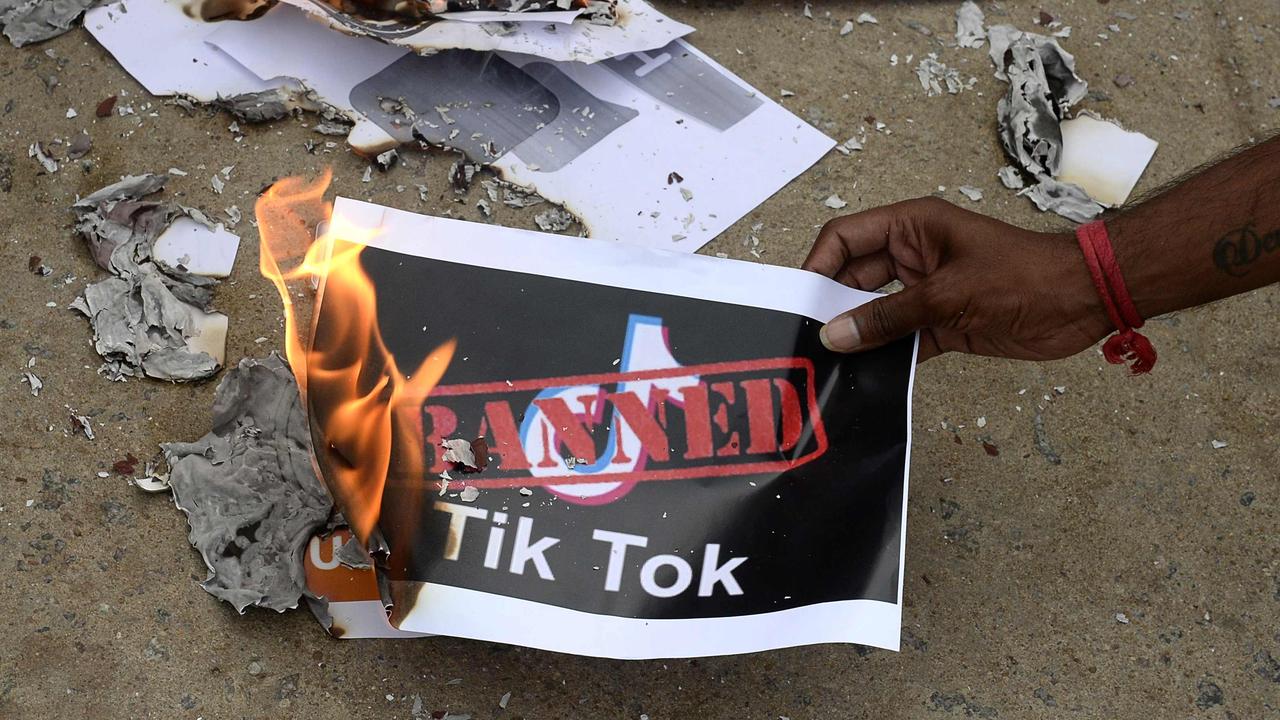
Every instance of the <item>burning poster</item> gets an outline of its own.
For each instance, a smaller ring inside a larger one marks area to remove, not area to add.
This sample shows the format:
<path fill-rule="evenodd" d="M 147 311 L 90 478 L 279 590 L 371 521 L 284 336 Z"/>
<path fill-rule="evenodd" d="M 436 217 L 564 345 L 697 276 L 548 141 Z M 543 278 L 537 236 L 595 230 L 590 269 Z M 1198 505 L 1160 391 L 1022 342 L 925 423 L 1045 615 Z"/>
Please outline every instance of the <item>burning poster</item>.
<path fill-rule="evenodd" d="M 345 636 L 444 634 L 595 656 L 638 658 L 728 654 L 823 642 L 853 642 L 898 649 L 914 339 L 853 357 L 829 353 L 817 341 L 818 324 L 872 296 L 803 271 L 427 217 L 339 197 L 326 235 L 307 256 L 313 270 L 324 273 L 308 350 L 293 367 L 303 377 L 318 467 L 355 532 L 373 549 L 374 569 L 351 570 L 336 561 L 339 539 L 315 540 L 309 554 L 312 590 L 331 597 L 336 629 Z M 298 227 L 260 214 L 266 244 L 277 228 Z"/>

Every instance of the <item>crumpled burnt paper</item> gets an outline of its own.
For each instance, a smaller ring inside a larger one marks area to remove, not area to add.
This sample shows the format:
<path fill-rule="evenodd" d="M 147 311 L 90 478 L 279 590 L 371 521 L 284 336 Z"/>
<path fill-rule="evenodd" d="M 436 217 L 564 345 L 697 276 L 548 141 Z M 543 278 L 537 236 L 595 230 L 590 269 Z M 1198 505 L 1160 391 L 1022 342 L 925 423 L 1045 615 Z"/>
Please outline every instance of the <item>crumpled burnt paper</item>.
<path fill-rule="evenodd" d="M 936 53 L 929 53 L 927 57 L 922 58 L 916 69 L 918 79 L 927 96 L 940 96 L 944 91 L 950 94 L 958 94 L 965 89 L 971 88 L 976 82 L 976 78 L 971 77 L 968 81 L 962 79 L 958 70 L 947 66 L 939 61 Z"/>
<path fill-rule="evenodd" d="M 309 112 L 320 114 L 324 120 L 346 122 L 346 118 L 330 105 L 322 101 L 313 91 L 287 85 L 259 91 L 241 93 L 227 97 L 218 97 L 212 104 L 233 114 L 237 119 L 252 123 L 266 122 Z"/>
<path fill-rule="evenodd" d="M 176 504 L 188 517 L 191 544 L 199 551 L 211 573 L 201 588 L 243 612 L 250 604 L 279 611 L 295 608 L 306 590 L 303 554 L 313 533 L 328 521 L 332 500 L 314 472 L 310 451 L 310 438 L 295 378 L 281 357 L 273 353 L 264 359 L 246 359 L 227 373 L 217 389 L 213 406 L 213 430 L 195 443 L 167 443 L 161 446 L 171 467 L 170 480 Z"/>
<path fill-rule="evenodd" d="M 1077 186 L 1055 180 L 1060 168 L 1063 146 L 1060 124 L 1069 108 L 1085 96 L 1088 84 L 1075 72 L 1075 59 L 1052 38 L 1020 31 L 1008 24 L 989 27 L 990 56 L 996 68 L 996 77 L 1009 83 L 1009 89 L 996 107 L 1000 140 L 1008 156 L 1040 183 L 1023 191 L 1043 210 L 1050 210 L 1076 222 L 1087 222 L 1104 209 Z"/>
<path fill-rule="evenodd" d="M 167 203 L 142 199 L 164 188 L 168 175 L 129 176 L 78 201 L 71 206 L 77 217 L 75 231 L 84 240 L 96 264 L 114 275 L 89 286 L 71 307 L 87 316 L 93 328 L 95 349 L 105 360 L 100 372 L 114 380 L 143 375 L 163 380 L 186 381 L 209 377 L 219 369 L 224 351 L 227 316 L 209 311 L 215 281 L 163 263 L 152 257 L 153 242 L 176 217 L 188 216 L 206 225 L 210 224 L 200 211 Z"/>
<path fill-rule="evenodd" d="M 1076 73 L 1074 58 L 1053 39 L 1002 25 L 989 29 L 990 56 L 996 67 L 996 76 L 1009 82 L 1009 89 L 997 106 L 999 133 L 1005 152 L 1017 165 L 1002 168 L 998 177 L 1007 188 L 1018 188 L 1043 211 L 1051 211 L 1076 222 L 1088 222 L 1107 208 L 1124 204 L 1159 144 L 1145 135 L 1127 130 L 1084 110 L 1067 120 L 1067 110 L 1086 95 L 1087 83 Z M 1026 187 L 1019 169 L 1034 178 L 1035 183 Z"/>
<path fill-rule="evenodd" d="M 369 553 L 355 536 L 349 539 L 335 551 L 334 558 L 343 564 L 354 569 L 367 569 L 373 567 Z"/>
<path fill-rule="evenodd" d="M 982 46 L 986 38 L 986 32 L 984 27 L 985 17 L 980 7 L 972 0 L 965 0 L 958 9 L 956 13 L 957 27 L 955 37 L 958 46 L 964 48 L 977 48 Z"/>
<path fill-rule="evenodd" d="M 586 2 L 557 2 L 536 12 L 527 12 L 535 3 L 512 0 L 495 0 L 494 7 L 515 7 L 519 10 L 480 9 L 490 4 L 488 0 L 464 0 L 448 3 L 449 12 L 418 18 L 424 7 L 442 4 L 437 0 L 419 0 L 407 3 L 384 0 L 280 0 L 318 18 L 340 33 L 370 37 L 426 55 L 452 49 L 505 51 L 538 56 L 548 60 L 591 63 L 630 53 L 656 49 L 692 32 L 693 28 L 666 16 L 643 0 L 590 0 Z M 371 12 L 370 7 L 390 8 L 394 11 Z"/>
<path fill-rule="evenodd" d="M 1056 175 L 1061 155 L 1062 137 L 1058 125 L 1068 108 L 1085 96 L 1088 84 L 1076 74 L 1074 58 L 1050 38 L 1029 33 L 1021 33 L 1007 26 L 995 26 L 991 33 L 991 56 L 1010 85 L 1005 97 L 1000 100 L 997 109 L 1001 139 L 1007 153 L 1031 174 Z"/>
<path fill-rule="evenodd" d="M 1036 184 L 1019 193 L 1030 198 L 1041 211 L 1051 211 L 1076 222 L 1087 222 L 1102 211 L 1102 207 L 1077 185 L 1045 177 Z"/>
<path fill-rule="evenodd" d="M 0 26 L 4 26 L 4 34 L 16 48 L 53 38 L 70 30 L 81 14 L 98 0 L 0 0 Z"/>

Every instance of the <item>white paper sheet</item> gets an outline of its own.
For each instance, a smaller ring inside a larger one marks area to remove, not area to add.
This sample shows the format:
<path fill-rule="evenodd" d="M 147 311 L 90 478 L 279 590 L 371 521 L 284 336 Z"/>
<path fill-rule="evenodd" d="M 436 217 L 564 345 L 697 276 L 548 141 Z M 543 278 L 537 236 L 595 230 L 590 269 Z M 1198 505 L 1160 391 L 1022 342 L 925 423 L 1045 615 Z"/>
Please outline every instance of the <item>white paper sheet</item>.
<path fill-rule="evenodd" d="M 352 103 L 350 95 L 356 86 L 383 71 L 399 60 L 414 58 L 412 51 L 366 38 L 334 32 L 290 6 L 278 6 L 260 18 L 247 22 L 222 24 L 210 27 L 203 39 L 208 47 L 230 58 L 263 82 L 278 82 L 280 78 L 294 78 L 332 105 L 358 121 L 363 116 Z M 381 144 L 389 145 L 395 141 L 385 140 Z"/>
<path fill-rule="evenodd" d="M 1063 140 L 1062 156 L 1057 180 L 1078 185 L 1099 203 L 1111 207 L 1123 205 L 1155 153 L 1159 143 L 1142 133 L 1125 130 L 1114 123 L 1084 113 L 1060 124 Z"/>
<path fill-rule="evenodd" d="M 214 358 L 219 366 L 225 366 L 226 339 L 229 327 L 229 317 L 221 312 L 205 312 L 190 305 L 190 319 L 189 326 L 192 331 L 187 343 L 187 347 L 191 353 L 197 353 L 204 352 Z"/>
<path fill-rule="evenodd" d="M 324 100 L 357 121 L 349 141 L 366 152 L 380 151 L 419 136 L 464 150 L 479 162 L 490 162 L 508 181 L 531 188 L 580 217 L 591 237 L 619 237 L 647 246 L 694 252 L 805 170 L 835 145 L 828 138 L 684 42 L 593 64 L 553 63 L 526 55 L 448 52 L 426 57 L 377 41 L 332 32 L 290 6 L 279 6 L 254 21 L 208 24 L 192 20 L 168 3 L 140 4 L 133 0 L 125 14 L 109 6 L 90 11 L 89 29 L 154 93 L 182 92 L 204 99 L 293 83 L 310 88 Z M 417 115 L 408 120 L 383 110 L 382 98 L 402 99 Z M 164 61 L 139 48 L 165 47 Z M 184 38 L 180 47 L 164 45 L 168 35 Z"/>
<path fill-rule="evenodd" d="M 285 12 L 275 11 L 259 21 L 225 26 L 212 35 L 208 41 L 262 77 L 291 76 L 362 118 L 352 136 L 377 149 L 411 139 L 415 129 L 380 109 L 379 98 L 397 98 L 414 108 L 416 131 L 431 140 L 460 147 L 478 161 L 490 160 L 508 181 L 534 189 L 580 216 L 592 237 L 626 237 L 630 242 L 693 252 L 758 205 L 827 152 L 835 143 L 681 40 L 664 49 L 590 65 L 547 62 L 524 55 L 441 55 L 425 58 L 406 53 L 389 63 L 388 47 L 355 38 L 332 39 L 320 29 Z M 511 98 L 508 115 L 468 113 L 497 97 Z M 484 75 L 488 84 L 478 88 L 465 86 L 457 79 Z M 499 142 L 496 158 L 482 146 Z M 546 105 L 558 106 L 558 111 L 539 111 Z M 454 108 L 440 116 L 437 107 Z"/>
<path fill-rule="evenodd" d="M 661 47 L 692 32 L 693 28 L 665 16 L 643 0 L 618 0 L 616 25 L 598 25 L 581 18 L 565 24 L 563 14 L 550 20 L 539 22 L 536 13 L 515 13 L 521 16 L 512 28 L 499 23 L 476 22 L 476 18 L 429 23 L 415 26 L 398 23 L 373 23 L 337 13 L 322 0 L 284 0 L 344 32 L 377 38 L 385 42 L 421 53 L 452 49 L 513 52 L 535 55 L 549 60 L 591 63 L 619 55 Z"/>
<path fill-rule="evenodd" d="M 203 41 L 218 25 L 189 18 L 175 3 L 140 0 L 121 0 L 114 3 L 94 7 L 85 13 L 84 26 L 147 91 L 156 96 L 182 95 L 206 102 L 222 97 L 282 87 L 282 82 L 264 81 L 237 62 Z"/>
<path fill-rule="evenodd" d="M 210 228 L 186 216 L 177 218 L 155 239 L 152 249 L 152 257 L 174 268 L 181 267 L 194 274 L 211 277 L 224 278 L 230 275 L 239 247 L 239 237 L 225 229 L 221 223 Z"/>

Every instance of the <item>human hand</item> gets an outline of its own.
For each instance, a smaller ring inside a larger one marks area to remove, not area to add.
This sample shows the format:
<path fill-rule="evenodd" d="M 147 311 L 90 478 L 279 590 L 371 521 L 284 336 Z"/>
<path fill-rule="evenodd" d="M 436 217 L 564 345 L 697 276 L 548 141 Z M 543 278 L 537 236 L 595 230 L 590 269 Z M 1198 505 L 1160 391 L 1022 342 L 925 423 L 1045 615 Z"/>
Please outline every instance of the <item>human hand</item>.
<path fill-rule="evenodd" d="M 1112 330 L 1073 234 L 1037 233 L 959 208 L 939 198 L 927 197 L 902 202 L 834 219 L 824 226 L 802 267 L 858 289 L 873 291 L 896 279 L 906 287 L 837 316 L 821 329 L 822 343 L 835 352 L 856 352 L 874 348 L 920 330 L 919 361 L 950 351 L 1029 360 L 1047 360 L 1067 357 L 1090 347 Z"/>

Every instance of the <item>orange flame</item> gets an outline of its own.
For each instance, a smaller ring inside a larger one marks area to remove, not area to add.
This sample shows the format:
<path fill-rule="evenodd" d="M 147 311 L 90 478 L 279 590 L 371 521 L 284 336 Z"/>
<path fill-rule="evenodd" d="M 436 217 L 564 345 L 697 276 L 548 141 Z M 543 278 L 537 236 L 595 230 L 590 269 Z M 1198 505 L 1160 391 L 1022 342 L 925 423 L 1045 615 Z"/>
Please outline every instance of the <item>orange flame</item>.
<path fill-rule="evenodd" d="M 332 176 L 328 170 L 314 183 L 295 177 L 282 179 L 261 195 L 255 206 L 260 236 L 260 272 L 276 286 L 285 313 L 285 353 L 298 381 L 302 399 L 311 419 L 314 453 L 322 475 L 355 534 L 367 546 L 380 517 L 382 494 L 395 457 L 398 473 L 413 473 L 420 478 L 425 471 L 425 453 L 412 423 L 396 422 L 396 408 L 419 408 L 445 372 L 457 345 L 453 339 L 433 350 L 411 374 L 402 373 L 384 343 L 377 322 L 377 295 L 359 259 L 366 243 L 376 235 L 375 229 L 360 227 L 333 212 L 323 197 Z M 290 282 L 310 280 L 321 279 L 326 321 L 322 336 L 313 333 L 308 348 L 302 339 Z M 327 218 L 329 242 L 313 242 L 314 229 Z"/>

